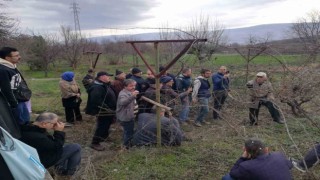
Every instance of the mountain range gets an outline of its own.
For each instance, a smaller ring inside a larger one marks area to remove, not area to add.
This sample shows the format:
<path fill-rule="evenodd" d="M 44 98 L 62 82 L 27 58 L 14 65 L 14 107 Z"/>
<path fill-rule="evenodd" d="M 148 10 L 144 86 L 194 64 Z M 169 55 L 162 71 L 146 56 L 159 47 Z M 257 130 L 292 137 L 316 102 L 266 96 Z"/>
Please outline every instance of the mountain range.
<path fill-rule="evenodd" d="M 250 36 L 258 38 L 262 38 L 264 39 L 268 38 L 268 41 L 273 41 L 286 39 L 290 39 L 290 29 L 292 25 L 291 23 L 282 23 L 280 24 L 267 24 L 259 25 L 248 27 L 229 29 L 225 29 L 224 34 L 224 35 L 227 39 L 228 44 L 236 43 L 241 44 L 246 44 Z M 100 42 L 104 40 L 115 41 L 118 39 L 125 39 L 122 37 L 129 37 L 130 39 L 141 40 L 156 40 L 160 39 L 159 34 L 160 33 L 140 33 L 142 34 L 124 35 L 115 35 L 103 36 L 93 37 L 89 39 L 94 40 Z"/>

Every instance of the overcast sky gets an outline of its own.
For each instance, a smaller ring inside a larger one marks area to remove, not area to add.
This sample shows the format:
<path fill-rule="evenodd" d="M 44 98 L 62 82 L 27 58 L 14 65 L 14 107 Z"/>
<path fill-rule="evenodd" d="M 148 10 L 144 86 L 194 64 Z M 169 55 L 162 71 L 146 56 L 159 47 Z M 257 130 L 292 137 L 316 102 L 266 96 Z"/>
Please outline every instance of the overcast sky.
<path fill-rule="evenodd" d="M 262 24 L 279 23 L 290 23 L 295 22 L 297 18 L 306 16 L 307 13 L 313 10 L 320 9 L 320 4 L 318 0 L 77 0 L 79 11 L 79 18 L 81 29 L 86 30 L 100 29 L 113 28 L 148 27 L 162 27 L 165 23 L 170 27 L 182 27 L 188 24 L 199 15 L 208 15 L 214 20 L 216 19 L 227 28 L 245 27 Z M 20 20 L 20 27 L 38 32 L 58 30 L 60 25 L 68 25 L 74 28 L 73 15 L 71 5 L 74 0 L 14 0 L 10 1 L 0 0 L 7 4 L 6 10 L 11 16 Z M 102 31 L 95 31 L 98 32 L 102 34 Z"/>

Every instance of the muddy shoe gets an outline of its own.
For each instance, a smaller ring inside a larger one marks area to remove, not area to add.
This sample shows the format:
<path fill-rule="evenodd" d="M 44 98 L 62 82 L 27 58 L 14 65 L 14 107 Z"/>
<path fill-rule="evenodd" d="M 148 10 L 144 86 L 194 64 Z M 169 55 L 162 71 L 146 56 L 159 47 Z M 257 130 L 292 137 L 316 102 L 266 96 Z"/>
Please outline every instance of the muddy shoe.
<path fill-rule="evenodd" d="M 199 122 L 195 122 L 194 125 L 198 127 L 202 127 L 201 123 Z"/>
<path fill-rule="evenodd" d="M 67 122 L 65 123 L 65 127 L 72 127 L 74 124 Z"/>
<path fill-rule="evenodd" d="M 105 147 L 104 147 L 99 144 L 91 144 L 90 147 L 95 150 L 98 151 L 104 151 L 105 149 Z"/>
<path fill-rule="evenodd" d="M 298 161 L 292 158 L 289 159 L 294 167 L 298 170 L 302 172 L 306 172 L 306 169 L 302 166 L 299 165 Z"/>
<path fill-rule="evenodd" d="M 203 121 L 202 123 L 208 125 L 212 124 L 211 123 L 207 121 Z"/>

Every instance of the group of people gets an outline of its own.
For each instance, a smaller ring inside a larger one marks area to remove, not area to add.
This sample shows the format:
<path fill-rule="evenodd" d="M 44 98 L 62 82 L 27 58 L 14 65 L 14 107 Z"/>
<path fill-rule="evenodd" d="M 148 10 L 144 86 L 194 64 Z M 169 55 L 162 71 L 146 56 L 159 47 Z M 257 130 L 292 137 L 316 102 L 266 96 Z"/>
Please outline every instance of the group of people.
<path fill-rule="evenodd" d="M 58 174 L 65 175 L 73 175 L 79 166 L 81 159 L 81 145 L 71 143 L 65 144 L 65 138 L 64 127 L 82 121 L 82 116 L 80 111 L 81 97 L 80 89 L 74 78 L 75 74 L 69 71 L 62 73 L 59 85 L 61 92 L 62 104 L 65 110 L 66 123 L 61 122 L 56 114 L 48 112 L 42 113 L 30 124 L 29 112 L 27 115 L 26 101 L 30 100 L 31 92 L 26 82 L 16 66 L 21 58 L 17 49 L 3 46 L 0 50 L 0 93 L 6 105 L 16 122 L 5 127 L 19 139 L 37 150 L 41 162 L 46 168 L 54 166 Z M 155 104 L 141 99 L 142 95 L 154 101 L 156 97 L 155 77 L 151 70 L 147 70 L 147 79 L 142 78 L 142 71 L 135 67 L 128 74 L 116 69 L 114 81 L 110 78 L 114 75 L 102 70 L 96 74 L 90 69 L 82 81 L 88 95 L 85 113 L 96 117 L 96 126 L 90 147 L 95 150 L 101 151 L 105 149 L 101 144 L 109 135 L 109 130 L 112 123 L 119 122 L 123 129 L 123 147 L 127 149 L 134 145 L 151 145 L 156 144 L 156 125 Z M 209 112 L 209 100 L 212 95 L 214 100 L 213 116 L 214 120 L 224 119 L 221 110 L 230 90 L 229 85 L 229 72 L 225 66 L 221 66 L 217 73 L 212 74 L 210 69 L 202 69 L 199 76 L 192 80 L 192 68 L 184 68 L 177 77 L 165 71 L 160 78 L 161 88 L 161 104 L 173 109 L 177 108 L 176 99 L 182 103 L 178 113 L 178 120 L 174 118 L 171 113 L 161 108 L 162 144 L 172 146 L 179 145 L 186 138 L 180 126 L 190 122 L 189 116 L 190 104 L 197 101 L 200 107 L 196 118 L 193 122 L 195 126 L 200 127 L 204 124 L 211 124 L 205 120 Z M 223 178 L 230 179 L 273 179 L 269 172 L 274 169 L 277 179 L 290 179 L 288 173 L 292 165 L 301 171 L 305 171 L 319 162 L 320 152 L 320 144 L 310 150 L 303 160 L 288 160 L 278 153 L 268 153 L 267 149 L 261 141 L 249 139 L 245 144 L 245 149 L 242 156 L 236 163 L 230 173 Z M 267 107 L 274 121 L 280 123 L 285 123 L 279 112 L 279 109 L 274 102 L 272 85 L 267 79 L 267 73 L 259 72 L 254 80 L 249 81 L 247 85 L 250 97 L 249 115 L 250 125 L 258 125 L 259 108 L 263 105 Z M 214 88 L 210 87 L 210 77 Z M 160 72 L 164 70 L 164 66 L 159 68 Z M 1 125 L 4 119 L 0 115 Z M 53 135 L 47 132 L 54 131 Z M 267 166 L 269 171 L 265 170 Z"/>
<path fill-rule="evenodd" d="M 117 122 L 122 126 L 123 132 L 123 148 L 127 149 L 134 145 L 149 145 L 157 143 L 153 138 L 156 134 L 155 121 L 156 120 L 154 106 L 144 102 L 143 104 L 139 98 L 143 95 L 149 94 L 150 96 L 155 97 L 155 80 L 153 75 L 149 69 L 147 78 L 146 80 L 142 78 L 142 71 L 138 68 L 132 68 L 129 76 L 117 69 L 115 73 L 115 78 L 112 82 L 111 77 L 114 75 L 104 71 L 98 72 L 95 77 L 88 74 L 84 77 L 83 82 L 86 88 L 88 94 L 88 98 L 85 113 L 96 117 L 96 128 L 91 143 L 90 147 L 98 151 L 102 151 L 106 148 L 101 145 L 101 142 L 104 142 L 109 135 L 109 130 L 112 123 Z M 180 145 L 184 136 L 177 120 L 172 117 L 164 117 L 163 115 L 162 120 L 163 132 L 168 131 L 174 131 L 171 133 L 163 133 L 162 141 L 164 145 Z M 144 133 L 142 132 L 148 132 L 148 141 L 142 138 Z M 138 120 L 138 127 L 135 129 L 135 120 Z M 90 69 L 87 73 L 91 73 Z M 178 133 L 181 136 L 177 136 Z"/>
<path fill-rule="evenodd" d="M 27 104 L 31 97 L 32 93 L 22 75 L 17 68 L 17 64 L 21 59 L 20 53 L 16 48 L 8 47 L 2 47 L 0 50 L 0 75 L 1 79 L 0 84 L 0 97 L 1 105 L 0 126 L 10 133 L 15 138 L 36 149 L 38 153 L 41 162 L 44 167 L 48 168 L 53 166 L 58 174 L 64 176 L 72 176 L 77 170 L 81 161 L 81 146 L 78 144 L 69 143 L 65 145 L 65 135 L 64 131 L 65 123 L 61 122 L 56 114 L 47 112 L 41 114 L 36 118 L 34 122 L 30 122 L 30 116 Z M 61 88 L 66 91 L 62 91 L 63 103 L 66 109 L 66 117 L 68 122 L 74 121 L 73 117 L 73 113 L 76 112 L 76 120 L 81 120 L 81 113 L 72 104 L 68 98 L 74 97 L 73 99 L 79 98 L 80 94 L 79 90 L 72 80 L 74 75 L 73 73 L 65 73 L 62 78 L 65 82 L 60 82 Z M 0 179 L 14 179 L 12 173 L 7 166 L 2 156 L 0 156 L 0 162 L 1 168 Z M 66 83 L 72 87 L 72 93 L 68 92 Z M 53 134 L 48 132 L 53 130 Z M 71 116 L 70 109 L 73 111 Z"/>

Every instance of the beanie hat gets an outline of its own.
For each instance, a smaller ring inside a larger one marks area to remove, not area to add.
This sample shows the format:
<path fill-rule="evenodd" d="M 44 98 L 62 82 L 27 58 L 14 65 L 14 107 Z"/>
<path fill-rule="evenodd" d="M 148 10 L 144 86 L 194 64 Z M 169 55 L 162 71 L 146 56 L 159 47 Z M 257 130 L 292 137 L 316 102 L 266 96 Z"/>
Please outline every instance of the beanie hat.
<path fill-rule="evenodd" d="M 160 66 L 159 68 L 159 72 L 160 72 L 166 68 L 164 66 Z"/>
<path fill-rule="evenodd" d="M 160 79 L 161 84 L 162 83 L 166 83 L 172 80 L 174 80 L 169 76 L 162 76 Z"/>
<path fill-rule="evenodd" d="M 97 78 L 99 78 L 99 77 L 104 75 L 109 76 L 113 76 L 113 74 L 110 74 L 104 71 L 101 71 L 97 73 Z"/>
<path fill-rule="evenodd" d="M 68 71 L 66 72 L 64 72 L 61 76 L 62 79 L 66 81 L 71 82 L 73 80 L 74 76 L 74 72 Z"/>
<path fill-rule="evenodd" d="M 131 72 L 132 74 L 136 74 L 142 72 L 140 69 L 135 67 L 136 68 L 132 68 Z"/>
<path fill-rule="evenodd" d="M 116 75 L 117 76 L 123 73 L 123 72 L 117 69 L 116 70 L 115 76 Z"/>

